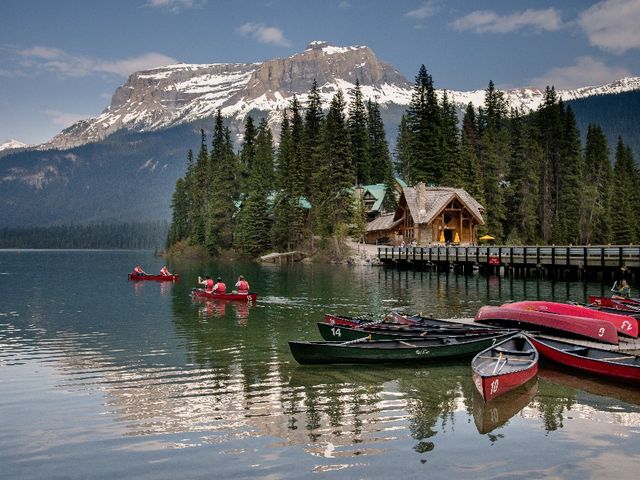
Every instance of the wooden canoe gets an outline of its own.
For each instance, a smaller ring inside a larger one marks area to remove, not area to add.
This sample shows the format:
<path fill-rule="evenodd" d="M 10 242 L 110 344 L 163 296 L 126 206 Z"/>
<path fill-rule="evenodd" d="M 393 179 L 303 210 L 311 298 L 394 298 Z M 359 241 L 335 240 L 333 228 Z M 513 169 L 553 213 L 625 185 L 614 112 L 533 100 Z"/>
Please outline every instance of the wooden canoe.
<path fill-rule="evenodd" d="M 635 338 L 638 338 L 638 321 L 634 318 L 627 315 L 622 315 L 595 310 L 582 306 L 556 302 L 540 301 L 523 301 L 501 305 L 504 307 L 543 312 L 554 314 L 568 315 L 595 319 L 607 321 L 613 324 L 616 328 L 619 334 Z"/>
<path fill-rule="evenodd" d="M 250 303 L 255 303 L 257 298 L 257 294 L 253 293 L 246 294 L 230 293 L 212 293 L 206 292 L 201 289 L 192 289 L 191 294 L 194 299 L 224 300 L 231 301 L 242 301 Z"/>
<path fill-rule="evenodd" d="M 302 364 L 347 364 L 370 363 L 423 363 L 471 356 L 514 334 L 510 332 L 506 334 L 486 336 L 472 339 L 451 337 L 428 339 L 387 340 L 369 340 L 365 338 L 347 342 L 302 341 L 290 341 L 289 346 L 295 360 Z"/>
<path fill-rule="evenodd" d="M 321 335 L 324 340 L 331 341 L 348 341 L 369 336 L 374 340 L 396 339 L 400 338 L 441 337 L 453 336 L 466 337 L 481 335 L 493 335 L 505 332 L 506 329 L 500 327 L 490 328 L 476 329 L 472 327 L 468 329 L 452 328 L 443 327 L 437 328 L 431 328 L 424 326 L 398 325 L 392 325 L 381 323 L 372 325 L 368 324 L 361 326 L 335 325 L 335 323 L 319 322 L 317 324 Z M 519 332 L 517 330 L 513 330 L 514 334 Z"/>
<path fill-rule="evenodd" d="M 614 325 L 607 321 L 576 316 L 555 314 L 544 312 L 524 310 L 514 308 L 490 306 L 482 306 L 475 315 L 475 321 L 481 323 L 505 326 L 511 326 L 528 330 L 547 330 L 556 333 L 589 338 L 603 343 L 618 344 L 619 342 L 617 331 Z"/>
<path fill-rule="evenodd" d="M 485 401 L 489 401 L 524 384 L 534 377 L 538 370 L 538 352 L 525 335 L 518 334 L 493 345 L 475 356 L 471 363 L 473 380 L 476 387 L 483 397 Z"/>
<path fill-rule="evenodd" d="M 426 317 L 407 317 L 414 319 L 405 323 L 388 321 L 389 315 L 382 320 L 376 320 L 354 317 L 340 315 L 327 313 L 324 316 L 324 322 L 338 325 L 364 327 L 362 326 L 375 326 L 380 327 L 384 326 L 393 327 L 430 328 L 439 328 L 468 330 L 472 329 L 477 330 L 486 330 L 488 327 L 494 330 L 497 328 L 478 324 L 476 325 L 448 320 L 437 319 Z M 403 315 L 396 312 L 393 315 Z"/>
<path fill-rule="evenodd" d="M 128 275 L 128 280 L 133 281 L 166 281 L 175 282 L 179 281 L 179 275 L 176 274 L 172 275 L 141 275 L 130 273 Z"/>
<path fill-rule="evenodd" d="M 640 356 L 618 351 L 611 351 L 589 347 L 536 335 L 529 339 L 539 352 L 541 356 L 568 367 L 599 375 L 615 381 L 631 382 L 640 385 Z"/>

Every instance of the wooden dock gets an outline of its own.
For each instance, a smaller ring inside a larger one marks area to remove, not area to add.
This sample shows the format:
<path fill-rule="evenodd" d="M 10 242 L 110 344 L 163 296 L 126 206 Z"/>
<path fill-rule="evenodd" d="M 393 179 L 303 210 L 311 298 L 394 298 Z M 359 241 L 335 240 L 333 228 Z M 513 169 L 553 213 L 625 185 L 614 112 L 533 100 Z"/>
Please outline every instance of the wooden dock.
<path fill-rule="evenodd" d="M 419 269 L 453 270 L 468 274 L 480 269 L 481 273 L 500 274 L 507 276 L 525 276 L 531 274 L 553 278 L 567 277 L 571 278 L 610 277 L 616 279 L 619 275 L 622 268 L 626 268 L 635 281 L 640 273 L 640 245 L 618 246 L 569 246 L 441 246 L 419 247 L 378 247 L 378 258 L 385 265 Z"/>

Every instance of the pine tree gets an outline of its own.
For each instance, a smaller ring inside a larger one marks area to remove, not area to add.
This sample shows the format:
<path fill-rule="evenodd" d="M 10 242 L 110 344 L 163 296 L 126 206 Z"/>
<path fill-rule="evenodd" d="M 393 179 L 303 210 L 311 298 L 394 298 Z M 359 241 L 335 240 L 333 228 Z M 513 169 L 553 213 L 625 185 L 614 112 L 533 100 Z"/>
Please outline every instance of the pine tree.
<path fill-rule="evenodd" d="M 406 114 L 403 114 L 400 121 L 395 148 L 395 154 L 396 162 L 400 176 L 407 182 L 410 183 L 415 167 L 412 162 L 413 159 L 411 141 L 411 133 L 408 126 Z"/>
<path fill-rule="evenodd" d="M 553 236 L 555 243 L 563 244 L 569 243 L 574 244 L 579 242 L 579 222 L 581 217 L 584 169 L 584 163 L 580 139 L 580 133 L 577 127 L 574 113 L 569 105 L 563 112 L 563 127 L 560 148 L 560 153 L 556 167 L 556 195 L 554 232 Z"/>
<path fill-rule="evenodd" d="M 259 124 L 255 145 L 255 155 L 250 172 L 248 186 L 248 192 L 238 215 L 236 234 L 234 240 L 234 244 L 239 251 L 247 255 L 254 256 L 266 251 L 270 245 L 270 232 L 268 196 L 273 186 L 273 138 L 264 118 Z"/>
<path fill-rule="evenodd" d="M 483 183 L 478 158 L 480 151 L 480 140 L 477 125 L 475 111 L 473 106 L 470 102 L 467 106 L 463 120 L 460 148 L 461 182 L 464 189 L 481 204 L 484 204 L 484 200 Z"/>
<path fill-rule="evenodd" d="M 583 206 L 580 223 L 580 236 L 582 244 L 608 244 L 612 242 L 611 207 L 611 201 L 613 174 L 609 153 L 607 139 L 600 126 L 590 124 L 588 129 L 584 156 L 585 160 L 584 187 L 582 201 Z"/>
<path fill-rule="evenodd" d="M 255 145 L 257 133 L 252 116 L 248 114 L 245 120 L 244 136 L 242 146 L 240 153 L 240 168 L 238 173 L 239 181 L 239 192 L 245 192 L 248 188 L 248 178 L 252 168 L 256 153 L 256 145 Z"/>
<path fill-rule="evenodd" d="M 166 246 L 170 247 L 174 244 L 182 240 L 188 236 L 188 197 L 185 179 L 180 177 L 176 182 L 176 187 L 172 197 L 172 201 L 171 205 L 172 209 L 172 219 L 170 227 Z"/>
<path fill-rule="evenodd" d="M 191 245 L 204 245 L 205 239 L 205 218 L 206 200 L 208 193 L 210 170 L 210 163 L 209 156 L 206 144 L 206 136 L 205 131 L 201 128 L 201 144 L 197 159 L 193 169 L 193 175 L 188 180 L 188 194 L 190 207 L 189 216 L 190 233 L 189 237 Z"/>
<path fill-rule="evenodd" d="M 631 150 L 625 145 L 621 137 L 619 137 L 616 149 L 615 162 L 613 173 L 614 192 L 613 203 L 613 237 L 615 243 L 623 245 L 637 242 L 636 238 L 638 218 L 634 215 L 635 211 L 635 205 L 633 204 L 637 194 L 634 190 L 638 186 L 633 184 L 636 176 L 635 167 Z"/>
<path fill-rule="evenodd" d="M 389 150 L 384 127 L 378 104 L 371 100 L 367 100 L 367 129 L 369 141 L 369 157 L 371 162 L 370 183 L 385 183 L 385 194 L 383 204 L 384 211 L 394 211 L 397 204 L 394 169 Z"/>
<path fill-rule="evenodd" d="M 367 114 L 359 81 L 357 78 L 356 83 L 354 88 L 351 93 L 351 100 L 348 111 L 347 129 L 351 143 L 350 147 L 352 154 L 352 161 L 354 166 L 357 184 L 362 185 L 372 183 L 372 164 L 370 156 L 369 136 L 367 129 Z"/>
<path fill-rule="evenodd" d="M 442 119 L 442 147 L 441 176 L 440 182 L 443 186 L 447 186 L 459 188 L 463 186 L 462 173 L 460 167 L 460 134 L 457 126 L 458 122 L 455 106 L 449 102 L 446 89 L 443 94 L 441 105 Z"/>
<path fill-rule="evenodd" d="M 543 153 L 540 178 L 541 184 L 540 188 L 541 200 L 539 204 L 538 214 L 541 221 L 542 240 L 548 244 L 552 239 L 553 227 L 553 221 L 556 216 L 555 207 L 556 168 L 560 152 L 560 140 L 562 136 L 562 112 L 554 88 L 546 86 L 544 99 L 536 115 L 539 140 Z"/>

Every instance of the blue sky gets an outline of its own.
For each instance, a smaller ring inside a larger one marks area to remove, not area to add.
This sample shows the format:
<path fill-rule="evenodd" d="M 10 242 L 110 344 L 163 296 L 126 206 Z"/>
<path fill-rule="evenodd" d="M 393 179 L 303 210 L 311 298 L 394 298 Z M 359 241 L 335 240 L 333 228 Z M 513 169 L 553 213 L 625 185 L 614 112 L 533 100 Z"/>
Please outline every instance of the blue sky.
<path fill-rule="evenodd" d="M 325 40 L 339 46 L 368 45 L 383 60 L 393 65 L 411 81 L 422 63 L 432 75 L 437 88 L 459 90 L 484 89 L 491 79 L 500 87 L 544 86 L 552 84 L 561 89 L 603 84 L 622 77 L 640 75 L 640 0 L 589 0 L 579 1 L 489 0 L 485 1 L 421 0 L 368 1 L 360 0 L 104 0 L 1 0 L 0 5 L 0 143 L 11 137 L 27 143 L 42 143 L 76 120 L 98 115 L 109 103 L 114 90 L 134 71 L 170 63 L 255 62 L 302 52 L 311 40 Z"/>

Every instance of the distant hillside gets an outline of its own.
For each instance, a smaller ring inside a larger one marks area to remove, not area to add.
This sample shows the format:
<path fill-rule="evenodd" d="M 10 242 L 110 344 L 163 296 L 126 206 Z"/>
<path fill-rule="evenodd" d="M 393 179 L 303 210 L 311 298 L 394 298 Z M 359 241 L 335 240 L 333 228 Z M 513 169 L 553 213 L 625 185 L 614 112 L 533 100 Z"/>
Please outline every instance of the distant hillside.
<path fill-rule="evenodd" d="M 599 124 L 608 138 L 612 161 L 615 152 L 618 136 L 622 136 L 625 143 L 630 146 L 633 151 L 636 162 L 640 164 L 640 90 L 615 94 L 599 95 L 567 102 L 573 109 L 576 115 L 577 123 L 582 135 L 583 145 L 585 140 L 588 125 L 592 123 Z"/>

